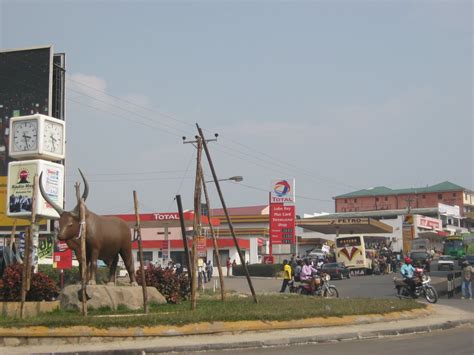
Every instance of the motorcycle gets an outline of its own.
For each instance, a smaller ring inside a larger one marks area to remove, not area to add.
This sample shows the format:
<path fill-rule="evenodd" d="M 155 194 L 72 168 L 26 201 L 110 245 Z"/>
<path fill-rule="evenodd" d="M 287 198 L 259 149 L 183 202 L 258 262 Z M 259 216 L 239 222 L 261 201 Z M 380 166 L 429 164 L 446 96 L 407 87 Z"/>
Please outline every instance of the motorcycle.
<path fill-rule="evenodd" d="M 395 277 L 393 279 L 394 284 L 397 291 L 397 295 L 400 299 L 404 298 L 415 299 L 422 296 L 430 303 L 436 303 L 438 299 L 438 295 L 436 289 L 430 284 L 431 280 L 430 276 L 425 274 L 425 270 L 422 268 L 415 268 L 415 288 L 412 295 L 410 288 L 404 280 L 403 278 L 399 278 Z"/>
<path fill-rule="evenodd" d="M 319 277 L 320 283 L 312 293 L 309 284 L 293 280 L 289 282 L 289 287 L 290 293 L 296 293 L 304 295 L 309 295 L 322 296 L 326 298 L 339 298 L 339 293 L 336 287 L 329 283 L 330 279 L 331 279 L 329 275 L 324 273 Z"/>

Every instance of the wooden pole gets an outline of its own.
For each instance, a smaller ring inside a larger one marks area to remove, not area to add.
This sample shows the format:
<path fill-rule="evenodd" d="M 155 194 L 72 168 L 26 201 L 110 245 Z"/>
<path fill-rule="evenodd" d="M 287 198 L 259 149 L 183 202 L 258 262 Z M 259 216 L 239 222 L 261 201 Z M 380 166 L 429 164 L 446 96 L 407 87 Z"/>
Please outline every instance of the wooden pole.
<path fill-rule="evenodd" d="M 31 225 L 27 230 L 25 234 L 25 249 L 23 262 L 22 281 L 21 296 L 20 315 L 21 319 L 24 319 L 25 313 L 24 304 L 26 300 L 26 293 L 30 290 L 31 280 L 31 270 L 32 266 L 31 261 L 31 244 L 33 229 L 33 227 L 36 221 L 36 189 L 38 185 L 38 177 L 39 176 L 35 175 L 33 184 L 32 201 Z"/>
<path fill-rule="evenodd" d="M 219 250 L 216 237 L 214 231 L 211 220 L 212 216 L 209 196 L 208 195 L 207 188 L 206 184 L 204 180 L 204 176 L 201 164 L 200 169 L 202 183 L 208 214 L 209 226 L 213 243 L 214 250 L 214 254 L 217 264 L 220 283 L 221 293 L 221 300 L 225 302 L 225 289 L 224 280 L 223 276 L 222 269 L 219 257 Z"/>
<path fill-rule="evenodd" d="M 192 278 L 191 261 L 191 259 L 187 241 L 185 224 L 184 219 L 184 215 L 182 206 L 181 197 L 180 195 L 176 195 L 176 198 L 178 209 L 180 219 L 180 223 L 184 248 L 187 265 L 188 276 L 191 283 Z"/>
<path fill-rule="evenodd" d="M 197 156 L 196 173 L 195 182 L 194 205 L 194 215 L 193 228 L 194 232 L 193 236 L 192 253 L 192 265 L 193 273 L 192 271 L 191 305 L 191 309 L 194 310 L 196 309 L 197 278 L 197 250 L 196 246 L 197 240 L 201 235 L 201 217 L 200 213 L 201 207 L 200 205 L 201 201 L 201 175 L 200 171 L 202 152 L 202 140 L 197 136 Z"/>
<path fill-rule="evenodd" d="M 141 279 L 143 294 L 144 313 L 147 314 L 148 312 L 148 302 L 146 282 L 144 265 L 143 254 L 142 241 L 141 234 L 140 217 L 138 211 L 138 203 L 137 194 L 134 189 L 133 193 L 136 222 L 136 228 L 138 244 L 139 254 L 139 258 L 141 273 Z"/>
<path fill-rule="evenodd" d="M 80 216 L 80 229 L 81 269 L 81 284 L 82 312 L 83 316 L 87 316 L 88 312 L 87 305 L 87 295 L 86 291 L 87 279 L 87 272 L 86 247 L 87 226 L 86 223 L 86 212 L 85 208 L 84 201 L 80 196 L 80 186 L 77 182 L 75 185 L 77 199 L 78 197 Z"/>
<path fill-rule="evenodd" d="M 217 190 L 219 194 L 220 200 L 225 213 L 227 222 L 233 238 L 235 246 L 238 252 L 240 260 L 242 265 L 255 303 L 259 303 L 258 302 L 247 267 L 237 240 L 235 233 L 225 202 L 219 183 L 215 170 L 207 145 L 202 129 L 196 124 L 208 162 L 210 167 Z"/>

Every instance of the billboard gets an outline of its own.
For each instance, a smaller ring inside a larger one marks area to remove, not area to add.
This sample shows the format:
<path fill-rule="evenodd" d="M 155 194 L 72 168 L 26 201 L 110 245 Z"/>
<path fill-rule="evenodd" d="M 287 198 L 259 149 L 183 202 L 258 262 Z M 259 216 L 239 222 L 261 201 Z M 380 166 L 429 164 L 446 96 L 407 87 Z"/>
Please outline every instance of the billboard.
<path fill-rule="evenodd" d="M 296 219 L 295 210 L 295 195 L 294 188 L 295 184 L 294 179 L 280 179 L 272 181 L 269 200 L 270 206 L 269 225 L 270 247 L 270 255 L 274 252 L 281 253 L 289 253 L 289 246 L 296 243 L 296 232 L 295 223 Z"/>
<path fill-rule="evenodd" d="M 42 183 L 46 193 L 58 206 L 63 206 L 64 184 L 64 167 L 59 164 L 42 160 L 29 160 L 27 161 L 18 161 L 9 163 L 9 173 L 7 187 L 7 194 L 8 198 L 7 205 L 7 215 L 16 218 L 30 218 L 32 209 L 32 201 L 34 177 L 43 173 Z M 48 218 L 59 218 L 58 214 L 43 198 L 39 192 L 39 187 L 36 187 L 36 205 L 37 216 Z"/>
<path fill-rule="evenodd" d="M 6 188 L 7 184 L 8 163 L 10 162 L 8 149 L 9 137 L 9 117 L 28 115 L 36 113 L 52 115 L 53 59 L 53 46 L 42 46 L 40 47 L 28 48 L 13 50 L 0 50 L 0 178 L 0 233 L 8 232 L 14 224 L 21 226 L 27 225 L 28 221 L 16 221 L 6 216 L 7 194 Z M 64 85 L 59 85 L 58 92 L 62 92 L 62 102 L 64 102 Z M 42 223 L 41 231 L 49 230 L 49 226 Z M 64 64 L 64 56 L 57 59 L 58 64 Z"/>

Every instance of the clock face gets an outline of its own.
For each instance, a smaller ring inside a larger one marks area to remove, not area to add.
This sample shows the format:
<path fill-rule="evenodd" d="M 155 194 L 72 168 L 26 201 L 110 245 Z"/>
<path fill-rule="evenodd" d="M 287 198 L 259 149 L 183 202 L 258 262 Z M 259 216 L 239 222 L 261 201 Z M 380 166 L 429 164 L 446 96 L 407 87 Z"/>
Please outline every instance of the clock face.
<path fill-rule="evenodd" d="M 44 125 L 43 136 L 43 149 L 46 151 L 57 154 L 63 154 L 63 126 L 59 124 L 49 121 L 45 121 Z"/>
<path fill-rule="evenodd" d="M 13 150 L 18 152 L 27 151 L 33 151 L 37 150 L 38 146 L 38 122 L 35 120 L 21 120 L 23 121 L 18 121 L 13 124 L 12 130 L 11 134 L 13 138 Z"/>

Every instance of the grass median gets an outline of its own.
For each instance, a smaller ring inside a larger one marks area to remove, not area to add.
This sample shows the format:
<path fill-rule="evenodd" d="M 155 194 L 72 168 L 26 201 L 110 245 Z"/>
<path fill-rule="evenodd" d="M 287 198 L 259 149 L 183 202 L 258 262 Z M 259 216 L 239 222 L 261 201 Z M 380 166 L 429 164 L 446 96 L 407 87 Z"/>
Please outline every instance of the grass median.
<path fill-rule="evenodd" d="M 129 311 L 125 305 L 114 311 L 106 309 L 91 310 L 88 317 L 84 317 L 78 312 L 63 311 L 61 310 L 22 320 L 10 318 L 0 319 L 0 327 L 46 326 L 51 328 L 73 326 L 89 326 L 99 328 L 117 327 L 122 328 L 161 325 L 182 325 L 203 322 L 222 322 L 259 320 L 264 321 L 290 321 L 300 319 L 318 317 L 340 317 L 346 315 L 382 314 L 398 311 L 405 311 L 427 307 L 413 300 L 383 299 L 325 299 L 314 297 L 294 295 L 258 295 L 258 304 L 254 304 L 252 297 L 231 296 L 224 302 L 211 298 L 199 299 L 196 311 L 190 311 L 190 305 L 188 301 L 175 305 L 168 304 L 162 305 L 151 305 L 149 315 L 143 315 L 138 311 Z"/>

